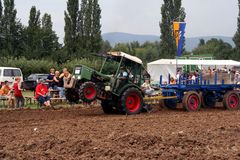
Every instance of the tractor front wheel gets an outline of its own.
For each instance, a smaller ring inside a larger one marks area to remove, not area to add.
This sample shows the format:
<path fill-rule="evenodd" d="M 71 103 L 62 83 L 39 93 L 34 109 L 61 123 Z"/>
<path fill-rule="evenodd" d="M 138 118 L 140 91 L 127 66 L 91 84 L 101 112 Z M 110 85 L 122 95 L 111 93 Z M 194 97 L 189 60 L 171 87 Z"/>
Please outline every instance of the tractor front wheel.
<path fill-rule="evenodd" d="M 90 103 L 96 100 L 97 96 L 97 88 L 95 84 L 96 83 L 90 82 L 86 82 L 82 84 L 80 88 L 80 98 L 83 102 L 88 103 Z"/>
<path fill-rule="evenodd" d="M 187 110 L 185 111 L 194 112 L 200 110 L 201 106 L 201 101 L 200 97 L 198 93 L 194 91 L 190 91 L 186 93 L 183 98 L 183 107 Z"/>
<path fill-rule="evenodd" d="M 240 107 L 240 97 L 238 93 L 239 92 L 233 91 L 228 91 L 224 96 L 223 103 L 224 107 L 229 110 L 238 110 Z"/>
<path fill-rule="evenodd" d="M 78 103 L 80 98 L 79 95 L 78 89 L 74 88 L 70 88 L 72 89 L 66 89 L 65 93 L 66 99 L 69 101 L 67 102 L 74 103 Z"/>
<path fill-rule="evenodd" d="M 121 99 L 121 103 L 123 112 L 129 115 L 132 115 L 141 113 L 141 112 L 143 108 L 143 97 L 141 93 L 138 89 L 134 88 L 129 88 L 131 89 L 128 89 L 122 94 Z"/>

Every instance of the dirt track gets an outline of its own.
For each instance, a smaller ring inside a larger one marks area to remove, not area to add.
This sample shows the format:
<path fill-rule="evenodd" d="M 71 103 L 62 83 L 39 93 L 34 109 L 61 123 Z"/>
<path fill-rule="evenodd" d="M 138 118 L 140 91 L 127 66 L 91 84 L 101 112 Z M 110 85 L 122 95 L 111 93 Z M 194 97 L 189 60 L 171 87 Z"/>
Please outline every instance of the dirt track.
<path fill-rule="evenodd" d="M 32 111 L 28 110 L 20 111 L 0 111 L 0 159 L 142 159 L 232 159 L 240 159 L 240 112 L 231 112 L 218 109 L 210 110 L 206 110 L 196 113 L 186 113 L 182 111 L 159 111 L 155 110 L 154 113 L 149 114 L 147 113 L 135 116 L 104 115 L 99 108 L 85 109 L 73 108 L 64 110 Z"/>

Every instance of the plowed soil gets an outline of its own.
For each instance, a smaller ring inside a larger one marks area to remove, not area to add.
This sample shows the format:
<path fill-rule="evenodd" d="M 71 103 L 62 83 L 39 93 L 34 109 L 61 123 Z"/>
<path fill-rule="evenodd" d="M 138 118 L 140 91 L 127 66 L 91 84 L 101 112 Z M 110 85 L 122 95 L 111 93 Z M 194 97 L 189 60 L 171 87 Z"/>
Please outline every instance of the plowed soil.
<path fill-rule="evenodd" d="M 187 113 L 180 110 L 176 111 L 160 110 L 155 108 L 152 113 L 146 113 L 134 116 L 116 115 L 105 115 L 98 106 L 94 108 L 73 108 L 58 110 L 50 110 L 44 111 L 40 110 L 0 111 L 0 159 L 98 159 L 137 159 L 141 160 L 146 159 L 196 159 L 200 159 L 204 160 L 209 159 L 240 159 L 240 111 L 233 112 L 220 109 L 205 109 L 196 113 Z"/>

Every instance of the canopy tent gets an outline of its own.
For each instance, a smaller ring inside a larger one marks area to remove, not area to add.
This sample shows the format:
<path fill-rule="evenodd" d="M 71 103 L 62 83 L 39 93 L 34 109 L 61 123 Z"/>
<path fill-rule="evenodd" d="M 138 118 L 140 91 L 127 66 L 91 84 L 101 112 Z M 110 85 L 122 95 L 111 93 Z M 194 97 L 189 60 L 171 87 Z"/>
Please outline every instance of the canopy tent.
<path fill-rule="evenodd" d="M 169 74 L 174 77 L 175 77 L 176 71 L 176 65 L 177 63 L 178 67 L 182 67 L 186 65 L 195 65 L 199 67 L 200 70 L 202 66 L 203 67 L 215 67 L 215 65 L 217 69 L 221 68 L 224 66 L 225 66 L 229 69 L 235 66 L 240 66 L 240 62 L 232 60 L 196 60 L 184 59 L 180 59 L 176 61 L 176 59 L 161 59 L 147 64 L 147 68 L 149 73 L 150 74 L 153 81 L 159 81 L 160 77 L 160 75 L 162 75 L 164 81 L 168 80 L 168 76 Z"/>

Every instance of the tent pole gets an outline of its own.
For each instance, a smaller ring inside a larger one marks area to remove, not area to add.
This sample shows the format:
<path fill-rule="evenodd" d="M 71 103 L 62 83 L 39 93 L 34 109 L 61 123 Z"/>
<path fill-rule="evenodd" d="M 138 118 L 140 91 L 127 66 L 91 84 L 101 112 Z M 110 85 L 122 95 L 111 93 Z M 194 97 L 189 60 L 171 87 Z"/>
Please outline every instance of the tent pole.
<path fill-rule="evenodd" d="M 176 76 L 178 73 L 178 58 L 180 57 L 176 56 Z"/>

